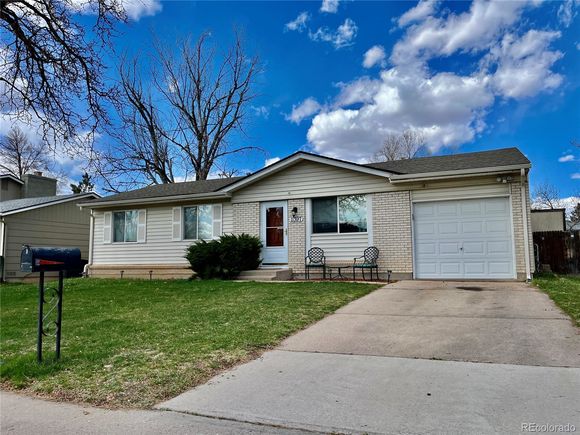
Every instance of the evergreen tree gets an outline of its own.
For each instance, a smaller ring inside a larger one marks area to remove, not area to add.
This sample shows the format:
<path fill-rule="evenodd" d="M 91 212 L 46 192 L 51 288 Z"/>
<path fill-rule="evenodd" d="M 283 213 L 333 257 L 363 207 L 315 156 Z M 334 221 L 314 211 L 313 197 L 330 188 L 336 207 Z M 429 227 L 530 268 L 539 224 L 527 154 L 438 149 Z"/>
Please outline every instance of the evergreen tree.
<path fill-rule="evenodd" d="M 70 183 L 70 188 L 74 194 L 93 192 L 94 188 L 94 183 L 92 182 L 92 178 L 86 171 L 82 177 L 81 181 L 77 184 Z"/>

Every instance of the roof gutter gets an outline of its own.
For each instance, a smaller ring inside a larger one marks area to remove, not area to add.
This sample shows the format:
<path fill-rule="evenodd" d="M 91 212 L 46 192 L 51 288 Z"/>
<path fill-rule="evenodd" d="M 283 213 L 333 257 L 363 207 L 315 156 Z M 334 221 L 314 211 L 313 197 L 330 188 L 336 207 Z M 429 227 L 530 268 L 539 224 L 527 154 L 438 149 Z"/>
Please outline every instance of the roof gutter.
<path fill-rule="evenodd" d="M 434 172 L 415 174 L 393 175 L 389 176 L 389 181 L 393 184 L 422 181 L 445 179 L 462 178 L 476 176 L 496 175 L 497 174 L 511 173 L 522 170 L 528 169 L 532 166 L 529 164 L 524 165 L 511 165 L 507 166 L 483 168 L 460 170 Z"/>
<path fill-rule="evenodd" d="M 201 200 L 226 199 L 231 197 L 230 193 L 222 192 L 210 192 L 212 193 L 196 194 L 190 194 L 145 198 L 140 198 L 124 200 L 108 201 L 93 201 L 78 204 L 80 208 L 98 209 L 99 208 L 107 208 L 126 205 L 141 204 L 145 205 L 154 204 L 163 204 L 167 203 L 191 200 Z"/>

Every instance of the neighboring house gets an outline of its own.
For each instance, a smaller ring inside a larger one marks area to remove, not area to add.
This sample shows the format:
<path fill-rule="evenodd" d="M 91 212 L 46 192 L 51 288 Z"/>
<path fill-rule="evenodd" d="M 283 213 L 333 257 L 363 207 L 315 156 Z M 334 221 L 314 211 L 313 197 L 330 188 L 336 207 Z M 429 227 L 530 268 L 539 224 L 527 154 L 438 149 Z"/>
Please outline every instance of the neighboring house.
<path fill-rule="evenodd" d="M 57 186 L 57 181 L 56 179 L 43 176 L 42 172 L 36 172 L 33 174 L 26 174 L 20 179 L 11 174 L 0 174 L 0 202 L 16 199 L 29 198 L 47 196 L 52 196 L 56 194 Z"/>
<path fill-rule="evenodd" d="M 90 212 L 78 208 L 77 202 L 98 198 L 97 194 L 91 193 L 72 195 L 56 195 L 56 180 L 38 175 L 25 175 L 22 180 L 12 176 L 0 176 L 1 185 L 0 190 L 4 194 L 10 191 L 10 195 L 2 196 L 0 203 L 0 281 L 16 281 L 36 278 L 36 274 L 20 272 L 20 256 L 23 245 L 42 246 L 77 247 L 81 249 L 82 258 L 88 259 Z M 21 199 L 13 199 L 14 195 Z M 12 197 L 6 201 L 4 197 Z"/>
<path fill-rule="evenodd" d="M 263 240 L 263 267 L 289 267 L 298 278 L 304 275 L 304 258 L 309 248 L 316 246 L 324 248 L 328 261 L 351 261 L 372 244 L 380 249 L 379 263 L 383 276 L 389 268 L 395 278 L 444 279 L 525 279 L 531 276 L 534 264 L 531 232 L 528 176 L 530 162 L 517 148 L 510 148 L 483 152 L 431 157 L 362 165 L 303 152 L 298 152 L 246 177 L 158 185 L 107 197 L 80 206 L 91 209 L 93 218 L 89 271 L 91 276 L 190 277 L 184 257 L 186 247 L 200 239 L 213 239 L 225 233 L 246 233 L 258 236 Z"/>
<path fill-rule="evenodd" d="M 565 217 L 566 209 L 561 209 L 537 209 L 531 210 L 531 218 L 532 232 L 561 231 L 566 231 L 566 215 Z"/>

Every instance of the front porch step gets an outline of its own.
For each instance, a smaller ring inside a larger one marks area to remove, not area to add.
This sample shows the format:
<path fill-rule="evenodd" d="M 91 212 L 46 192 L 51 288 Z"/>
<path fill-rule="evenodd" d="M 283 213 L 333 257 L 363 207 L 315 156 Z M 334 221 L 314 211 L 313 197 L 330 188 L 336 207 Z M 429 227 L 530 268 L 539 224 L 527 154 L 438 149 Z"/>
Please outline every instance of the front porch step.
<path fill-rule="evenodd" d="M 260 269 L 254 270 L 244 271 L 239 275 L 238 280 L 249 281 L 286 281 L 292 279 L 292 269 L 284 268 Z"/>

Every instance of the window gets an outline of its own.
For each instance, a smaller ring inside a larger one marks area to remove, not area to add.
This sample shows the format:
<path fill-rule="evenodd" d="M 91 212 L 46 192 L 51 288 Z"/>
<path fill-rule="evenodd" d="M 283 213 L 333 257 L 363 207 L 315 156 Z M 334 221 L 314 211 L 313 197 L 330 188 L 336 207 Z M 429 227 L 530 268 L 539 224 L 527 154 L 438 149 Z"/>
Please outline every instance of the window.
<path fill-rule="evenodd" d="M 201 206 L 183 207 L 183 213 L 184 231 L 183 238 L 187 240 L 210 239 L 213 237 L 213 226 L 212 205 L 199 205 Z"/>
<path fill-rule="evenodd" d="M 114 233 L 113 240 L 115 242 L 137 242 L 138 210 L 130 210 L 132 211 L 113 212 L 113 219 Z"/>
<path fill-rule="evenodd" d="M 367 232 L 367 204 L 365 195 L 350 195 L 348 196 L 330 197 L 318 198 L 312 199 L 312 209 L 313 233 L 344 233 Z"/>

